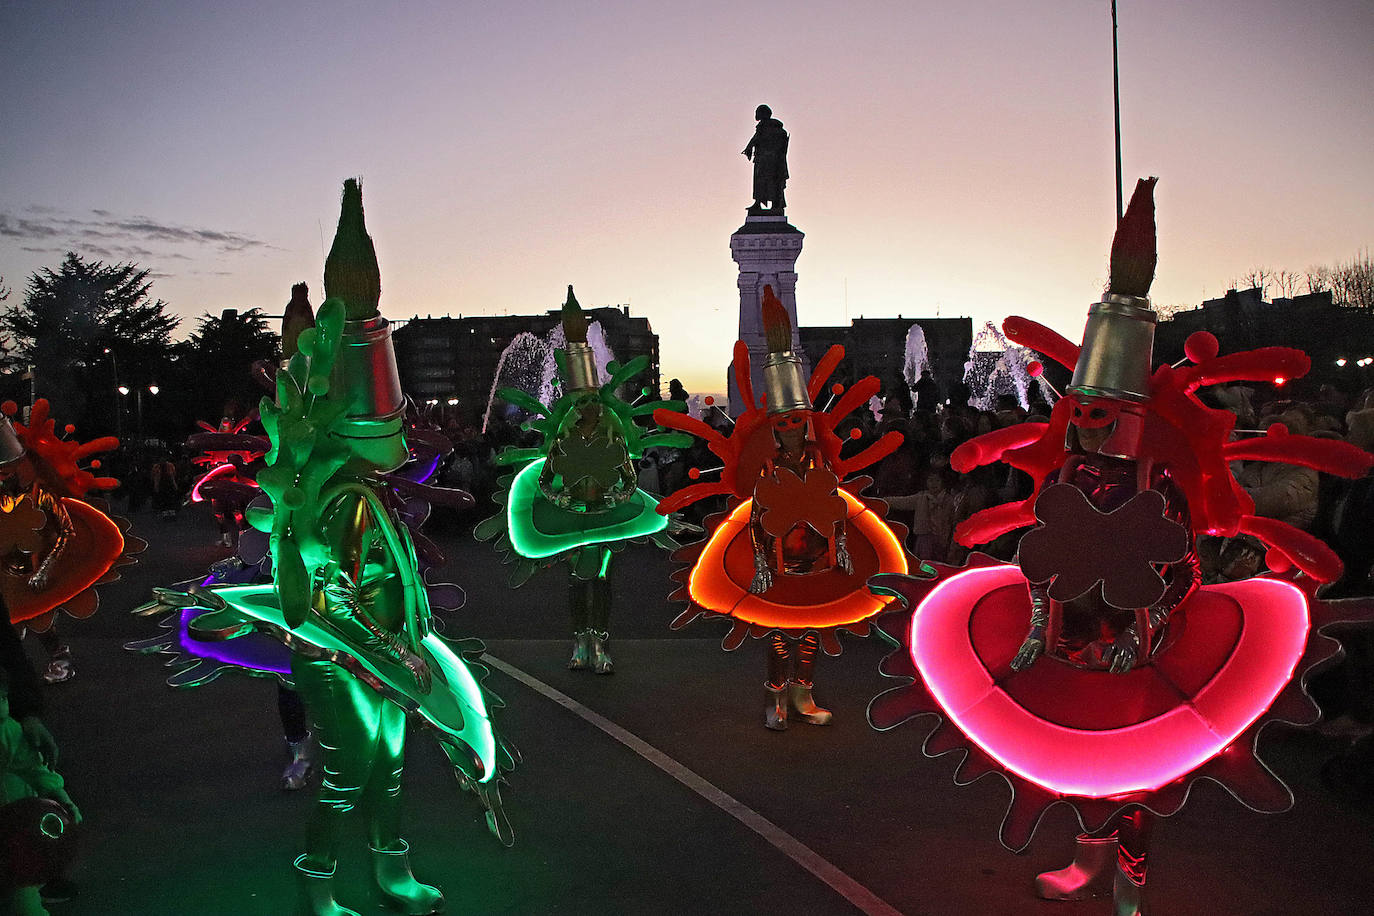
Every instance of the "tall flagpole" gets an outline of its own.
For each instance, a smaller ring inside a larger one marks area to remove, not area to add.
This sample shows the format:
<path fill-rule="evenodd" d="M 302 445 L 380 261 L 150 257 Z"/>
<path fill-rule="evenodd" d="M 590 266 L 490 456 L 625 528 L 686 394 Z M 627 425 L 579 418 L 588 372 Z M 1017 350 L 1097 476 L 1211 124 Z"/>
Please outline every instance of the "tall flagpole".
<path fill-rule="evenodd" d="M 1113 72 L 1115 135 L 1116 195 L 1116 203 L 1117 221 L 1119 225 L 1123 215 L 1122 167 L 1121 144 L 1121 134 L 1117 29 L 1117 13 L 1116 0 L 1111 1 L 1113 57 Z"/>

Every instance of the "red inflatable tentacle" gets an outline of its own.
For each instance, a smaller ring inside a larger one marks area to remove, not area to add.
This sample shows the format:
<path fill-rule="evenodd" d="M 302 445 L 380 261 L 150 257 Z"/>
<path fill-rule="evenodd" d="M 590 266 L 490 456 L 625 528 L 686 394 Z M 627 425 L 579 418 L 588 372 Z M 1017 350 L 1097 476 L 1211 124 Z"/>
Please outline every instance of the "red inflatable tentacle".
<path fill-rule="evenodd" d="M 733 354 L 733 365 L 736 381 L 736 385 L 743 403 L 739 405 L 742 410 L 750 410 L 758 406 L 754 398 L 751 375 L 751 367 L 748 346 L 742 339 L 735 343 Z"/>
<path fill-rule="evenodd" d="M 664 498 L 656 507 L 659 514 L 667 515 L 702 499 L 716 495 L 730 493 L 732 488 L 723 482 L 709 482 L 690 485 Z"/>
<path fill-rule="evenodd" d="M 1282 553 L 1297 567 L 1319 582 L 1331 582 L 1341 577 L 1343 566 L 1341 560 L 1330 547 L 1310 534 L 1278 520 L 1249 515 L 1241 517 L 1239 531 L 1254 536 Z"/>
<path fill-rule="evenodd" d="M 812 373 L 808 385 L 808 396 L 814 405 L 823 390 L 825 384 L 844 357 L 845 351 L 842 345 L 836 344 L 831 346 L 817 364 Z"/>
<path fill-rule="evenodd" d="M 1032 505 L 1033 498 L 1025 501 L 1013 503 L 1008 503 L 982 510 L 959 524 L 955 530 L 955 540 L 962 545 L 970 548 L 987 543 L 1006 533 L 1036 523 Z"/>
<path fill-rule="evenodd" d="M 197 425 L 207 432 L 216 432 L 218 431 L 216 427 L 202 420 L 197 420 Z"/>
<path fill-rule="evenodd" d="M 1303 351 L 1286 347 L 1266 347 L 1225 355 L 1195 366 L 1184 368 L 1180 373 L 1185 380 L 1185 390 L 1192 391 L 1199 387 L 1237 381 L 1273 381 L 1278 378 L 1293 379 L 1306 375 L 1310 368 L 1310 359 Z"/>
<path fill-rule="evenodd" d="M 875 376 L 867 376 L 854 384 L 844 393 L 833 409 L 827 412 L 832 422 L 832 426 L 837 424 L 845 417 L 856 409 L 869 401 L 881 388 L 881 383 Z"/>
<path fill-rule="evenodd" d="M 1282 434 L 1230 443 L 1223 449 L 1226 460 L 1251 460 L 1299 465 L 1342 477 L 1355 478 L 1362 476 L 1374 466 L 1374 455 L 1349 443 L 1315 437 Z"/>
<path fill-rule="evenodd" d="M 681 413 L 663 408 L 658 408 L 653 413 L 654 421 L 661 426 L 686 432 L 701 438 L 709 443 L 725 440 L 721 433 L 702 421 Z"/>
<path fill-rule="evenodd" d="M 1041 438 L 1049 428 L 1048 423 L 1021 423 L 986 433 L 964 442 L 955 449 L 951 456 L 950 465 L 958 473 L 967 473 L 976 468 L 1001 460 L 1006 452 L 1029 445 Z"/>
<path fill-rule="evenodd" d="M 849 475 L 869 466 L 889 456 L 899 448 L 904 438 L 903 433 L 892 431 L 884 435 L 876 442 L 868 446 L 848 459 L 842 459 L 836 463 L 836 474 L 842 480 L 847 479 Z"/>
<path fill-rule="evenodd" d="M 79 460 L 93 454 L 113 451 L 119 447 L 119 439 L 112 436 L 106 436 L 89 441 L 78 446 L 73 453 L 73 457 Z"/>
<path fill-rule="evenodd" d="M 28 426 L 29 429 L 40 429 L 46 420 L 48 420 L 50 405 L 46 398 L 40 398 L 33 403 L 30 412 L 30 420 Z"/>
<path fill-rule="evenodd" d="M 1003 322 L 1002 329 L 1008 339 L 1017 344 L 1034 350 L 1053 360 L 1066 368 L 1073 369 L 1078 359 L 1081 348 L 1051 329 L 1033 320 L 1018 316 L 1010 316 Z"/>

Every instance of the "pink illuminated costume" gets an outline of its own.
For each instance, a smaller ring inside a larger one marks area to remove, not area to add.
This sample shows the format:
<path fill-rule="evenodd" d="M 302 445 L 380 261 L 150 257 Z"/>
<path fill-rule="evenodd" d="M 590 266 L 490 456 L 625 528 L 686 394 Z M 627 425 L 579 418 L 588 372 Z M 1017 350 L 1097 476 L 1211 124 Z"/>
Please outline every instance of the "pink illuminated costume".
<path fill-rule="evenodd" d="M 969 547 L 1029 525 L 1014 566 L 976 553 L 965 568 L 938 566 L 935 579 L 875 576 L 869 588 L 902 599 L 907 608 L 894 633 L 904 645 L 884 661 L 883 673 L 912 681 L 874 699 L 869 720 L 881 730 L 929 712 L 941 718 L 923 747 L 928 757 L 963 750 L 955 781 L 962 785 L 992 771 L 1004 777 L 1013 790 L 1000 838 L 1014 851 L 1026 848 L 1044 811 L 1061 801 L 1072 806 L 1083 830 L 1072 865 L 1037 878 L 1037 894 L 1054 900 L 1112 894 L 1117 916 L 1143 914 L 1150 822 L 1180 810 L 1195 779 L 1211 778 L 1256 812 L 1278 812 L 1292 805 L 1290 790 L 1254 755 L 1260 732 L 1269 721 L 1314 722 L 1318 711 L 1303 689 L 1306 678 L 1340 649 L 1321 629 L 1332 621 L 1374 618 L 1371 601 L 1324 602 L 1314 598 L 1318 585 L 1338 577 L 1341 563 L 1325 545 L 1296 528 L 1253 515 L 1253 503 L 1232 477 L 1227 462 L 1243 459 L 1299 464 L 1348 477 L 1366 473 L 1374 457 L 1345 443 L 1291 435 L 1276 427 L 1261 438 L 1231 442 L 1235 415 L 1205 407 L 1195 393 L 1202 386 L 1241 380 L 1268 381 L 1305 375 L 1310 361 L 1298 350 L 1271 348 L 1219 356 L 1216 337 L 1201 331 L 1186 342 L 1190 366 L 1150 369 L 1155 316 L 1146 297 L 1155 269 L 1153 179 L 1140 182 L 1113 242 L 1110 291 L 1090 309 L 1081 348 L 1035 322 L 1012 317 L 1003 325 L 1008 337 L 1074 369 L 1073 381 L 1046 424 L 1021 424 L 977 437 L 956 450 L 951 463 L 960 473 L 999 460 L 1030 474 L 1038 485 L 1027 500 L 983 510 L 959 526 L 955 537 Z M 1269 545 L 1270 576 L 1201 588 L 1193 544 L 1199 534 L 1251 534 Z"/>
<path fill-rule="evenodd" d="M 270 447 L 270 442 L 266 437 L 247 433 L 246 429 L 258 417 L 256 409 L 237 421 L 226 412 L 217 428 L 204 421 L 198 421 L 201 431 L 187 438 L 187 450 L 199 452 L 191 461 L 204 471 L 193 483 L 189 499 L 193 502 L 210 501 L 220 532 L 220 546 L 233 547 L 240 532 L 247 528 L 244 514 L 249 503 L 260 494 L 254 475 Z"/>

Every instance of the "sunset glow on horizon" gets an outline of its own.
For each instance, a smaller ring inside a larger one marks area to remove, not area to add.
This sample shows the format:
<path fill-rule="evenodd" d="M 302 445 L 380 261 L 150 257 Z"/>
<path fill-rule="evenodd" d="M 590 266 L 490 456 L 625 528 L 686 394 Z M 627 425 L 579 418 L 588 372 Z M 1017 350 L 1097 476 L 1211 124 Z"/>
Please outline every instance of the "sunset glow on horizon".
<path fill-rule="evenodd" d="M 231 307 L 280 314 L 294 282 L 308 281 L 315 306 L 343 178 L 359 175 L 382 270 L 385 315 L 536 314 L 559 306 L 570 282 L 585 307 L 627 304 L 660 334 L 663 378 L 680 377 L 691 391 L 721 391 L 737 324 L 738 296 L 728 242 L 750 201 L 750 165 L 742 155 L 758 103 L 768 103 L 791 135 L 787 217 L 807 238 L 797 266 L 801 324 L 841 325 L 856 317 L 973 317 L 976 327 L 1017 313 L 1079 339 L 1087 306 L 1102 292 L 1115 216 L 1110 1 L 927 3 L 480 3 L 328 4 L 266 3 L 94 4 L 17 1 L 1 9 L 0 274 L 18 302 L 33 270 L 58 266 L 65 251 L 152 268 L 154 293 L 186 319 Z M 1124 183 L 1156 174 L 1160 253 L 1154 303 L 1198 305 L 1256 266 L 1297 271 L 1348 260 L 1370 249 L 1374 193 L 1369 174 L 1374 146 L 1374 5 L 1356 0 L 1312 4 L 1119 0 Z"/>

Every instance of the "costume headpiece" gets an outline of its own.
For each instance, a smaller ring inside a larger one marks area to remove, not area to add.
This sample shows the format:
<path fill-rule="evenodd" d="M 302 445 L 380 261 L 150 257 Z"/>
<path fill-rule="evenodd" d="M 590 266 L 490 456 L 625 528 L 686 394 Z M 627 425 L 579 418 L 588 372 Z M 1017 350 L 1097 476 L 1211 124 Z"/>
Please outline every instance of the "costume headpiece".
<path fill-rule="evenodd" d="M 1157 261 L 1153 193 L 1156 178 L 1140 179 L 1117 230 L 1111 248 L 1110 283 L 1102 301 L 1090 306 L 1080 354 L 1067 392 L 1080 396 L 1102 397 L 1141 402 L 1149 399 L 1154 327 L 1157 319 L 1148 296 Z"/>
<path fill-rule="evenodd" d="M 302 331 L 315 326 L 315 318 L 309 299 L 308 285 L 303 282 L 292 285 L 291 297 L 284 311 L 282 330 L 282 360 L 288 360 L 298 349 L 298 339 Z"/>
<path fill-rule="evenodd" d="M 26 455 L 25 450 L 8 418 L 0 416 L 0 468 L 5 468 L 16 463 Z"/>
<path fill-rule="evenodd" d="M 346 414 L 332 432 L 346 439 L 372 440 L 367 446 L 369 454 L 377 457 L 381 470 L 389 470 L 405 462 L 406 451 L 402 434 L 404 403 L 388 322 L 379 314 L 380 275 L 373 243 L 365 228 L 360 183 L 350 178 L 344 184 L 341 213 L 333 244 L 325 264 L 324 279 L 326 298 L 343 300 L 346 312 L 342 335 L 342 348 L 332 373 L 331 393 L 347 403 Z"/>
<path fill-rule="evenodd" d="M 567 385 L 569 391 L 597 390 L 600 386 L 593 350 L 587 341 L 588 321 L 574 295 L 573 287 L 569 284 L 566 302 L 562 310 L 561 316 L 566 342 L 565 348 Z"/>
<path fill-rule="evenodd" d="M 763 378 L 769 416 L 796 410 L 812 410 L 813 405 L 809 396 L 801 359 L 792 349 L 792 329 L 787 311 L 775 294 L 771 285 L 764 285 L 762 316 L 769 353 L 763 367 Z"/>

